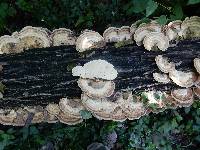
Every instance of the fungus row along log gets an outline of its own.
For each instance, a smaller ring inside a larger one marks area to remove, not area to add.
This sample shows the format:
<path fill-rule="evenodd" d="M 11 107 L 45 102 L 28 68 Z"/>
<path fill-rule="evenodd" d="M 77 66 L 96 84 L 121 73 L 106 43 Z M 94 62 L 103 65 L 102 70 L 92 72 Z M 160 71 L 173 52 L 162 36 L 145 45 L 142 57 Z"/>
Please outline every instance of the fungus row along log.
<path fill-rule="evenodd" d="M 45 106 L 51 103 L 59 103 L 60 99 L 65 97 L 70 98 L 81 98 L 81 90 L 77 82 L 79 78 L 72 75 L 72 68 L 78 65 L 81 66 L 92 60 L 99 60 L 97 59 L 105 60 L 114 66 L 118 73 L 117 78 L 103 85 L 105 86 L 115 84 L 115 89 L 114 94 L 118 91 L 130 90 L 134 93 L 138 93 L 150 90 L 169 91 L 173 89 L 180 88 L 176 83 L 170 82 L 157 82 L 154 78 L 153 73 L 161 73 L 155 62 L 155 56 L 162 55 L 167 58 L 176 65 L 176 69 L 180 71 L 192 71 L 197 73 L 196 69 L 195 69 L 193 60 L 196 58 L 200 58 L 200 50 L 199 52 L 200 43 L 199 39 L 194 41 L 182 41 L 175 47 L 168 48 L 168 51 L 163 52 L 159 51 L 146 51 L 144 48 L 133 45 L 117 48 L 111 45 L 101 49 L 96 49 L 92 51 L 88 51 L 87 53 L 77 53 L 75 46 L 57 47 L 34 49 L 16 54 L 6 54 L 0 55 L 0 63 L 3 67 L 1 74 L 1 80 L 5 87 L 3 97 L 0 102 L 0 108 L 15 108 L 27 106 Z M 87 85 L 92 83 L 87 81 Z"/>

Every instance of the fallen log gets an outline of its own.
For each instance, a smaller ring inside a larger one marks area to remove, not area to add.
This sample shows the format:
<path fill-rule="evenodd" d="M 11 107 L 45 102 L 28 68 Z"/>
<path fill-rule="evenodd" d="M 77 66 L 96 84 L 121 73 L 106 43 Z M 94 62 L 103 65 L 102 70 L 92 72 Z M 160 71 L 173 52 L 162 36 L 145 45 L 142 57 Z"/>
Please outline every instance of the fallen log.
<path fill-rule="evenodd" d="M 197 73 L 192 62 L 196 58 L 200 58 L 200 53 L 199 49 L 200 45 L 200 40 L 186 40 L 178 43 L 175 47 L 170 47 L 166 52 L 158 51 L 146 51 L 143 47 L 139 47 L 134 44 L 118 48 L 111 44 L 99 49 L 94 49 L 88 52 L 82 53 L 77 52 L 74 46 L 68 46 L 32 49 L 16 54 L 6 54 L 0 55 L 0 64 L 3 68 L 1 72 L 0 80 L 5 86 L 3 97 L 0 101 L 0 108 L 5 109 L 16 109 L 28 106 L 37 106 L 46 107 L 48 104 L 53 103 L 58 104 L 61 98 L 67 97 L 68 99 L 81 98 L 82 92 L 77 83 L 78 77 L 74 77 L 72 74 L 72 68 L 78 65 L 83 65 L 90 61 L 99 59 L 104 60 L 112 64 L 119 74 L 115 80 L 115 93 L 118 91 L 124 91 L 128 90 L 136 94 L 146 91 L 164 91 L 168 92 L 179 87 L 179 86 L 172 82 L 168 83 L 160 83 L 154 80 L 153 75 L 154 72 L 161 72 L 158 68 L 155 61 L 155 57 L 159 55 L 169 58 L 170 61 L 176 63 L 176 69 L 182 71 L 191 71 Z"/>

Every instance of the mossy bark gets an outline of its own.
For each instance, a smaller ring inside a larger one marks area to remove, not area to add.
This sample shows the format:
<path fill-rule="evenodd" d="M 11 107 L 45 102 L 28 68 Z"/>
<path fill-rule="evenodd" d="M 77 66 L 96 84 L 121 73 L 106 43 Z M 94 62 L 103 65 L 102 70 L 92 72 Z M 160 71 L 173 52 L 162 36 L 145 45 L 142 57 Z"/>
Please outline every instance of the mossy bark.
<path fill-rule="evenodd" d="M 158 51 L 146 51 L 143 47 L 139 47 L 134 44 L 119 48 L 115 48 L 113 45 L 109 45 L 102 49 L 98 49 L 82 54 L 81 54 L 76 51 L 74 46 L 69 46 L 45 48 L 28 50 L 22 53 L 6 55 L 0 55 L 0 65 L 4 66 L 1 72 L 0 79 L 6 87 L 4 91 L 4 98 L 0 100 L 0 108 L 9 108 L 38 105 L 45 106 L 51 102 L 58 103 L 60 98 L 65 97 L 76 98 L 81 96 L 81 89 L 78 87 L 77 82 L 78 77 L 73 77 L 71 71 L 72 68 L 77 65 L 82 65 L 90 60 L 99 59 L 104 59 L 114 65 L 118 72 L 118 76 L 115 80 L 116 86 L 116 90 L 131 89 L 137 93 L 141 91 L 154 89 L 164 91 L 177 87 L 174 83 L 165 84 L 156 82 L 152 77 L 153 72 L 160 72 L 155 62 L 155 57 L 158 55 L 162 55 L 169 58 L 172 61 L 176 63 L 178 70 L 190 71 L 189 70 L 195 71 L 193 64 L 193 59 L 199 57 L 200 59 L 200 40 L 193 41 L 182 41 L 177 46 L 169 48 L 166 52 Z"/>

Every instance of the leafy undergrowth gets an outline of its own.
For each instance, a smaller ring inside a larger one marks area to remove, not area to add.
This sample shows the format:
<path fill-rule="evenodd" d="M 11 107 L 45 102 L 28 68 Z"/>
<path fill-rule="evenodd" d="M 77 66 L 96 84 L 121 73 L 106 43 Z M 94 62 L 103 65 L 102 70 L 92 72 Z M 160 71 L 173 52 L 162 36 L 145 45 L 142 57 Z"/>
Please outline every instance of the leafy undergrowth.
<path fill-rule="evenodd" d="M 105 136 L 114 131 L 117 135 L 117 140 L 114 145 L 113 149 L 134 150 L 144 149 L 147 150 L 172 150 L 188 150 L 197 149 L 200 141 L 200 102 L 195 102 L 191 107 L 187 108 L 183 108 L 176 110 L 168 110 L 159 114 L 151 114 L 148 116 L 141 117 L 139 120 L 130 121 L 126 121 L 122 123 L 118 122 L 108 121 L 101 121 L 94 118 L 89 119 L 80 124 L 73 126 L 69 126 L 61 123 L 51 124 L 42 124 L 32 125 L 27 128 L 19 127 L 8 127 L 2 126 L 0 132 L 0 149 L 4 149 L 6 150 L 13 149 L 28 150 L 51 148 L 62 150 L 85 150 L 87 146 L 94 142 L 99 142 L 105 145 L 109 143 L 108 141 L 105 141 Z"/>

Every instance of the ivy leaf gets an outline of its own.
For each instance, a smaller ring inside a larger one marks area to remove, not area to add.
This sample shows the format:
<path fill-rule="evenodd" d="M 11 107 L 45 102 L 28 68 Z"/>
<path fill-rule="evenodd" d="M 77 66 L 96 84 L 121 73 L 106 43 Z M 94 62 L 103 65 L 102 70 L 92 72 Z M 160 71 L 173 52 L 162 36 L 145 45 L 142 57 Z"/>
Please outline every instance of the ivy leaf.
<path fill-rule="evenodd" d="M 168 20 L 166 16 L 165 15 L 161 15 L 158 19 L 155 20 L 161 25 L 165 25 L 166 24 Z"/>
<path fill-rule="evenodd" d="M 152 0 L 149 0 L 147 4 L 146 11 L 146 17 L 150 16 L 153 12 L 154 13 L 158 6 L 158 4 Z"/>
<path fill-rule="evenodd" d="M 92 115 L 90 111 L 85 110 L 81 110 L 80 113 L 83 119 L 88 119 L 92 118 Z"/>
<path fill-rule="evenodd" d="M 188 5 L 190 5 L 200 3 L 200 0 L 189 0 L 187 4 Z"/>

